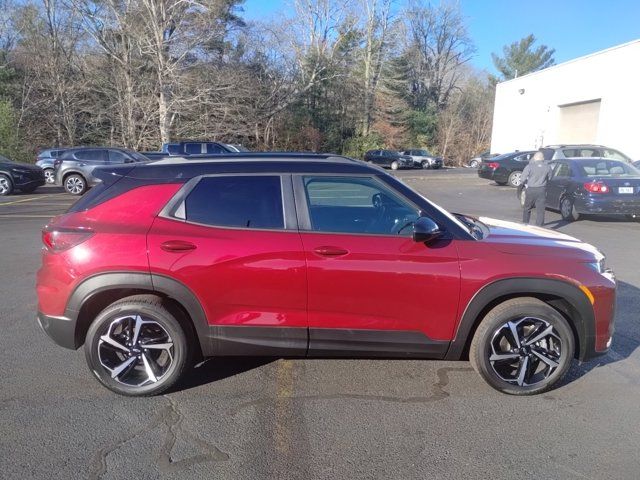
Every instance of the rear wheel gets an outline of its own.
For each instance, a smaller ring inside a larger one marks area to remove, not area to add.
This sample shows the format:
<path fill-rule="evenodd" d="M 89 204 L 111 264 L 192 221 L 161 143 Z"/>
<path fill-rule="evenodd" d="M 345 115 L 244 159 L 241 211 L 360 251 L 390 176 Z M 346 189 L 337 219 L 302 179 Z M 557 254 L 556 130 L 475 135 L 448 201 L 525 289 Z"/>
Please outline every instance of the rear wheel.
<path fill-rule="evenodd" d="M 569 222 L 578 220 L 581 216 L 575 210 L 574 204 L 572 200 L 567 197 L 563 197 L 560 203 L 560 213 L 564 221 L 569 221 Z"/>
<path fill-rule="evenodd" d="M 516 187 L 516 188 L 520 185 L 521 181 L 522 173 L 521 171 L 513 171 L 509 176 L 507 181 L 510 186 L 512 187 Z"/>
<path fill-rule="evenodd" d="M 86 182 L 84 178 L 80 175 L 76 174 L 71 174 L 65 178 L 64 183 L 64 187 L 67 192 L 73 195 L 82 195 L 86 190 Z"/>
<path fill-rule="evenodd" d="M 397 170 L 399 167 L 399 163 L 397 161 L 393 161 L 391 164 L 391 169 L 393 170 Z"/>
<path fill-rule="evenodd" d="M 45 180 L 47 184 L 51 184 L 55 183 L 55 174 L 54 169 L 50 168 L 48 168 L 44 170 L 44 172 Z"/>
<path fill-rule="evenodd" d="M 422 160 L 421 167 L 424 169 L 430 169 L 430 165 L 428 161 L 426 160 L 424 160 L 423 162 Z"/>
<path fill-rule="evenodd" d="M 1 174 L 0 175 L 0 196 L 3 196 L 11 194 L 13 190 L 13 184 L 11 180 L 7 175 Z"/>
<path fill-rule="evenodd" d="M 524 297 L 509 300 L 495 307 L 487 314 L 478 327 L 471 344 L 469 355 L 472 366 L 490 386 L 504 393 L 516 395 L 528 395 L 541 393 L 550 389 L 563 378 L 570 366 L 575 350 L 575 342 L 572 330 L 565 318 L 552 307 L 535 298 Z"/>
<path fill-rule="evenodd" d="M 85 343 L 85 354 L 90 370 L 105 387 L 119 394 L 131 396 L 145 396 L 159 394 L 174 385 L 182 375 L 189 363 L 189 349 L 184 329 L 178 320 L 162 303 L 162 299 L 154 296 L 140 295 L 126 298 L 114 303 L 101 312 L 93 322 L 87 333 Z"/>
<path fill-rule="evenodd" d="M 471 168 L 478 168 L 480 164 L 480 161 L 476 159 L 470 161 L 469 166 Z"/>

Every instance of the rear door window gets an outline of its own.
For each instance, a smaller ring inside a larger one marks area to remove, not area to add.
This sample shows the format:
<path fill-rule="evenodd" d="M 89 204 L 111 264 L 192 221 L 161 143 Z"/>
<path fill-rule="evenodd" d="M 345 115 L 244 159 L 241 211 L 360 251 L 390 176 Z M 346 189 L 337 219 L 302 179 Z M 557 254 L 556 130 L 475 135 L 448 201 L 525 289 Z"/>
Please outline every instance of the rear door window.
<path fill-rule="evenodd" d="M 280 176 L 215 176 L 217 177 L 203 177 L 187 196 L 184 202 L 186 221 L 213 226 L 226 227 L 264 229 L 284 229 L 284 218 L 281 181 Z"/>
<path fill-rule="evenodd" d="M 184 145 L 184 149 L 185 153 L 190 155 L 193 154 L 201 154 L 202 152 L 202 144 L 200 143 L 187 143 Z"/>

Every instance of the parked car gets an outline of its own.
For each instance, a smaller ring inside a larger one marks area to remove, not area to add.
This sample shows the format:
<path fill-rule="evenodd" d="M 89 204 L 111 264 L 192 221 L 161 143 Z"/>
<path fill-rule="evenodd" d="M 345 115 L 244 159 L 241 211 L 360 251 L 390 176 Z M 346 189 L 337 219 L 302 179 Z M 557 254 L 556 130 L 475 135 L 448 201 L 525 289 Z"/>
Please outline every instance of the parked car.
<path fill-rule="evenodd" d="M 505 154 L 482 161 L 478 171 L 478 177 L 495 181 L 499 185 L 508 185 L 512 187 L 517 187 L 520 185 L 522 172 L 524 168 L 528 163 L 535 151 L 527 151 L 523 152 L 514 152 Z"/>
<path fill-rule="evenodd" d="M 487 160 L 487 159 L 499 156 L 499 154 L 491 154 L 488 150 L 484 152 L 483 152 L 469 160 L 468 165 L 471 168 L 478 168 L 483 160 Z"/>
<path fill-rule="evenodd" d="M 41 168 L 31 164 L 13 161 L 1 155 L 0 156 L 0 196 L 4 196 L 9 195 L 17 189 L 25 193 L 31 193 L 38 187 L 45 184 L 45 179 L 44 172 Z"/>
<path fill-rule="evenodd" d="M 396 170 L 400 168 L 413 168 L 414 164 L 413 160 L 410 156 L 401 154 L 397 151 L 389 150 L 370 150 L 365 153 L 364 160 L 367 162 L 375 164 L 383 167 L 387 167 Z"/>
<path fill-rule="evenodd" d="M 627 163 L 633 163 L 630 158 L 618 150 L 600 145 L 584 144 L 564 144 L 560 145 L 553 145 L 544 147 L 541 149 L 545 155 L 545 160 L 555 160 L 573 158 L 603 158 L 623 161 Z"/>
<path fill-rule="evenodd" d="M 63 153 L 65 149 L 61 148 L 59 149 L 48 149 L 40 151 L 37 156 L 35 164 L 44 170 L 45 177 L 46 183 L 51 184 L 55 183 L 55 174 L 54 163 L 57 158 Z"/>
<path fill-rule="evenodd" d="M 196 141 L 184 141 L 180 142 L 166 143 L 162 145 L 161 152 L 174 156 L 194 155 L 203 154 L 219 154 L 245 152 L 249 150 L 241 145 L 227 144 L 218 142 Z"/>
<path fill-rule="evenodd" d="M 79 147 L 66 150 L 54 163 L 56 184 L 62 185 L 67 192 L 74 195 L 83 195 L 87 189 L 99 182 L 98 178 L 94 175 L 94 170 L 99 167 L 129 163 L 149 162 L 148 158 L 137 152 L 123 148 L 105 147 Z"/>
<path fill-rule="evenodd" d="M 414 167 L 418 168 L 429 169 L 437 169 L 442 168 L 444 159 L 442 157 L 438 157 L 432 154 L 428 150 L 422 149 L 411 149 L 400 152 L 402 156 L 403 155 L 408 156 L 412 158 Z"/>
<path fill-rule="evenodd" d="M 598 249 L 562 233 L 503 221 L 450 214 L 381 169 L 348 158 L 325 155 L 270 154 L 242 154 L 233 158 L 112 166 L 96 171 L 102 182 L 44 228 L 42 265 L 37 275 L 38 320 L 43 330 L 61 346 L 76 349 L 83 345 L 91 373 L 107 388 L 124 395 L 155 395 L 174 385 L 189 367 L 203 357 L 244 355 L 320 357 L 343 356 L 455 359 L 469 357 L 474 368 L 495 390 L 520 395 L 544 392 L 562 379 L 574 357 L 584 361 L 609 350 L 613 330 L 615 281 Z"/>
<path fill-rule="evenodd" d="M 547 186 L 546 201 L 546 208 L 559 211 L 564 221 L 571 221 L 578 220 L 582 214 L 597 215 L 624 215 L 630 218 L 640 218 L 640 170 L 624 161 L 598 158 L 561 159 L 552 163 L 553 175 Z M 525 193 L 523 189 L 520 193 L 520 201 L 523 206 Z"/>

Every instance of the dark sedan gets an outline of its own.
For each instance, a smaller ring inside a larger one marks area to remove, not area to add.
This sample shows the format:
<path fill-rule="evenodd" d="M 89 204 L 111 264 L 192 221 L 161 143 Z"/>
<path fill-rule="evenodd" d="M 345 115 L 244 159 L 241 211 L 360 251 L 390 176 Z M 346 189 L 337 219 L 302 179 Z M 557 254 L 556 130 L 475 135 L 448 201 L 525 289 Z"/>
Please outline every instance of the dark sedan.
<path fill-rule="evenodd" d="M 535 152 L 536 151 L 525 151 L 523 152 L 514 152 L 501 155 L 491 158 L 483 160 L 478 170 L 479 177 L 495 181 L 499 185 L 508 185 L 517 188 L 520 184 L 522 172 Z"/>
<path fill-rule="evenodd" d="M 45 177 L 44 172 L 40 167 L 25 163 L 11 161 L 0 154 L 0 196 L 9 195 L 16 189 L 26 193 L 33 192 L 36 188 L 45 184 Z"/>
<path fill-rule="evenodd" d="M 640 170 L 623 161 L 597 158 L 561 159 L 551 163 L 553 170 L 552 177 L 547 185 L 546 204 L 547 209 L 558 210 L 565 221 L 576 221 L 582 214 L 624 215 L 630 218 L 640 218 Z M 524 196 L 524 191 L 520 198 L 522 203 Z"/>
<path fill-rule="evenodd" d="M 390 150 L 371 150 L 366 152 L 364 159 L 366 161 L 383 167 L 387 167 L 396 170 L 400 168 L 414 168 L 414 163 L 412 157 L 407 155 L 403 155 L 396 151 Z"/>

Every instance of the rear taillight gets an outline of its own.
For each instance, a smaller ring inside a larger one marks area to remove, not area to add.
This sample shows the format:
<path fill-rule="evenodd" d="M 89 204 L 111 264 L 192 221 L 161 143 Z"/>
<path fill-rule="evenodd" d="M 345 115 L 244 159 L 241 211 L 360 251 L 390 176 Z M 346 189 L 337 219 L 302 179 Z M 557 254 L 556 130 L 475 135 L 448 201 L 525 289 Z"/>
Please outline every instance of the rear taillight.
<path fill-rule="evenodd" d="M 42 232 L 42 241 L 45 247 L 50 251 L 56 253 L 67 250 L 84 242 L 94 235 L 94 232 L 88 229 L 78 228 L 63 228 L 57 229 L 54 227 L 45 227 Z"/>
<path fill-rule="evenodd" d="M 487 167 L 494 170 L 500 167 L 499 163 L 493 162 L 491 162 L 487 164 Z"/>
<path fill-rule="evenodd" d="M 599 194 L 607 193 L 610 191 L 609 187 L 605 184 L 601 182 L 587 182 L 589 183 L 584 183 L 584 187 L 588 192 L 593 193 L 601 193 Z"/>

